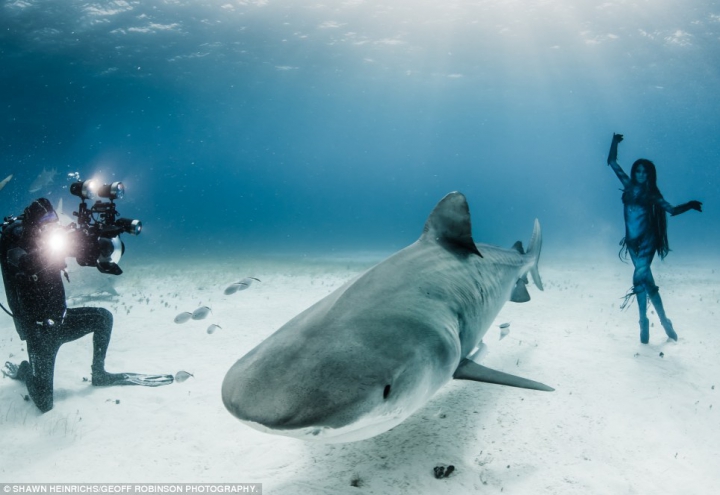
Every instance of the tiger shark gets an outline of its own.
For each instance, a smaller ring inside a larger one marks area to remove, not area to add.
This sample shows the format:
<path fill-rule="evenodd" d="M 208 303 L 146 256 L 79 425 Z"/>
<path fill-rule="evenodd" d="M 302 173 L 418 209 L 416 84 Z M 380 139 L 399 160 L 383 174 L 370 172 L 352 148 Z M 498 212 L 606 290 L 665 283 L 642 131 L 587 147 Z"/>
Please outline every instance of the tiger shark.
<path fill-rule="evenodd" d="M 543 290 L 537 266 L 541 248 L 541 231 L 537 219 L 526 253 L 518 242 L 511 250 L 473 242 L 468 202 L 460 192 L 451 192 L 438 203 L 430 215 L 418 240 L 345 284 L 285 324 L 239 360 L 228 370 L 222 385 L 222 399 L 229 412 L 244 423 L 261 431 L 324 443 L 349 442 L 373 437 L 398 425 L 426 403 L 436 391 L 453 378 L 547 391 L 554 389 L 537 382 L 484 367 L 472 360 L 484 345 L 481 340 L 506 301 L 527 302 L 526 275 L 529 271 L 536 286 Z"/>
<path fill-rule="evenodd" d="M 47 186 L 53 182 L 55 175 L 57 175 L 57 169 L 46 170 L 44 167 L 42 171 L 29 186 L 28 192 L 36 192 Z"/>

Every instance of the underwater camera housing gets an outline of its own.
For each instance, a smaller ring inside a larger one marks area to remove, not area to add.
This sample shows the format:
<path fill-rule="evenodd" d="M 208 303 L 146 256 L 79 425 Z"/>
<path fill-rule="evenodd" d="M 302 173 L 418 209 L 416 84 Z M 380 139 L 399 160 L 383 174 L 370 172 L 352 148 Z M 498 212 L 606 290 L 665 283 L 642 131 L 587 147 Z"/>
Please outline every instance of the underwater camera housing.
<path fill-rule="evenodd" d="M 100 272 L 117 275 L 123 273 L 117 263 L 124 252 L 124 245 L 119 236 L 124 233 L 132 235 L 139 235 L 142 230 L 142 224 L 140 220 L 119 217 L 114 200 L 123 198 L 125 190 L 122 181 L 99 185 L 97 181 L 91 179 L 84 181 L 79 181 L 70 185 L 70 193 L 82 199 L 77 211 L 72 214 L 78 218 L 77 227 L 74 231 L 75 258 L 80 266 L 96 266 Z M 94 204 L 88 207 L 87 200 L 96 200 Z"/>

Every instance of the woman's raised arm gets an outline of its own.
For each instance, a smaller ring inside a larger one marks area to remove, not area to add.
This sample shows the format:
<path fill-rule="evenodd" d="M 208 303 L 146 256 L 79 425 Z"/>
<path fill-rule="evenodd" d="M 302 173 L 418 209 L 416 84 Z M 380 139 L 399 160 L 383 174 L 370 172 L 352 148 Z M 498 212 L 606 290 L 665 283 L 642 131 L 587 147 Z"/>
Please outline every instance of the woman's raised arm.
<path fill-rule="evenodd" d="M 631 181 L 630 177 L 626 174 L 617 162 L 617 153 L 618 145 L 623 139 L 623 135 L 614 133 L 607 161 L 608 165 L 612 168 L 622 183 L 624 187 L 628 187 Z"/>

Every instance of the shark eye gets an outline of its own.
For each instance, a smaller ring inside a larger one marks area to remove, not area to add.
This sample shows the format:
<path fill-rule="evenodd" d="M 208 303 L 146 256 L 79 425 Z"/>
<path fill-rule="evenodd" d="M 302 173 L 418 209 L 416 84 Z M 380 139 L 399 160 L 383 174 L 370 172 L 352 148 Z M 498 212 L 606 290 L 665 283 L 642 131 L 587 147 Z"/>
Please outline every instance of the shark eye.
<path fill-rule="evenodd" d="M 391 386 L 390 385 L 386 385 L 383 392 L 383 398 L 386 399 L 387 399 L 389 395 L 391 390 Z"/>

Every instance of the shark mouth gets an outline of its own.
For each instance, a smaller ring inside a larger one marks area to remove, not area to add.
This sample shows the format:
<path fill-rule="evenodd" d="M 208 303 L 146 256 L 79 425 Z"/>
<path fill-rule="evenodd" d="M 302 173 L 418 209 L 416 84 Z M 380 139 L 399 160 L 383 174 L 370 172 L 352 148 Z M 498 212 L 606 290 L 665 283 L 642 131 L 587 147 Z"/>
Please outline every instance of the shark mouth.
<path fill-rule="evenodd" d="M 315 426 L 293 429 L 272 428 L 253 421 L 241 420 L 245 424 L 255 429 L 266 433 L 284 436 L 317 443 L 341 443 L 358 441 L 370 438 L 386 431 L 396 426 L 406 419 L 408 415 L 400 410 L 396 410 L 391 413 L 384 414 L 381 416 L 369 415 L 357 421 L 340 428 L 334 428 L 322 426 Z"/>

